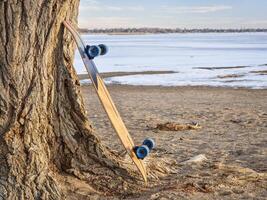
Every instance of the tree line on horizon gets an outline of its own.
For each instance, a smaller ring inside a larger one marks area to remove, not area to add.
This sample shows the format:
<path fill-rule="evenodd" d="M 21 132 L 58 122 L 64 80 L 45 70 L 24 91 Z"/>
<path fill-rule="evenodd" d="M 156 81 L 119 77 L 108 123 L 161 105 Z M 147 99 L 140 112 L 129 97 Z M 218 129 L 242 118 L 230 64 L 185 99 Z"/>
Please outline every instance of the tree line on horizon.
<path fill-rule="evenodd" d="M 104 34 L 115 34 L 119 33 L 124 34 L 143 33 L 230 33 L 249 32 L 267 32 L 267 29 L 263 28 L 250 28 L 230 29 L 215 29 L 209 28 L 193 29 L 189 29 L 173 28 L 175 29 L 167 28 L 113 28 L 97 29 L 93 29 L 79 28 L 79 32 L 82 33 Z"/>

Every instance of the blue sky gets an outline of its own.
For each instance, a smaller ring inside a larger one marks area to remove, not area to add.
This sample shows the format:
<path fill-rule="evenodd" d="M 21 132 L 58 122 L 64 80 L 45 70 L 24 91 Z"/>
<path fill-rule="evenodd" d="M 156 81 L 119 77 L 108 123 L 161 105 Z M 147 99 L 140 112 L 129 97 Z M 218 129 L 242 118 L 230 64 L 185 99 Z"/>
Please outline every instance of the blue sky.
<path fill-rule="evenodd" d="M 257 28 L 267 28 L 267 0 L 80 0 L 79 26 L 83 28 L 103 28 L 126 27 L 141 27 L 184 28 Z"/>

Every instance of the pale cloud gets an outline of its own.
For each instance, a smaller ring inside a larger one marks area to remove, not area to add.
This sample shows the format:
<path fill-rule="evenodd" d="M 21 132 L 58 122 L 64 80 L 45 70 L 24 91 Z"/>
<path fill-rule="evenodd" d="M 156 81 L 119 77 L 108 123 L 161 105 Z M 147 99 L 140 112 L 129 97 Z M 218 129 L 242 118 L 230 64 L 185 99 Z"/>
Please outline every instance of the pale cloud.
<path fill-rule="evenodd" d="M 113 11 L 120 11 L 124 9 L 121 7 L 111 6 L 107 6 L 103 8 L 106 10 Z"/>
<path fill-rule="evenodd" d="M 245 23 L 252 24 L 267 24 L 267 20 L 252 20 L 254 21 L 249 21 Z"/>
<path fill-rule="evenodd" d="M 216 5 L 212 6 L 185 6 L 173 7 L 165 6 L 162 8 L 166 11 L 178 13 L 207 13 L 221 11 L 227 10 L 231 10 L 232 8 L 231 6 L 223 5 Z"/>
<path fill-rule="evenodd" d="M 135 11 L 143 11 L 146 9 L 144 7 L 140 6 L 135 6 L 131 7 L 128 7 L 128 10 Z"/>
<path fill-rule="evenodd" d="M 213 18 L 203 18 L 199 17 L 199 18 L 193 21 L 194 20 L 190 20 L 179 22 L 181 23 L 177 22 L 175 25 L 175 20 L 173 20 L 174 22 L 173 24 L 169 24 L 173 27 L 177 27 L 194 28 L 215 28 L 219 29 L 224 28 L 234 28 L 232 29 L 239 28 L 267 28 L 267 20 L 253 20 L 245 19 L 241 17 L 226 17 L 214 20 Z M 215 21 L 216 23 L 216 24 L 214 23 Z"/>
<path fill-rule="evenodd" d="M 95 17 L 90 20 L 86 19 L 85 21 L 83 18 L 79 19 L 79 26 L 92 29 L 93 28 L 106 28 L 123 27 L 132 27 L 135 23 L 134 18 L 126 17 Z"/>
<path fill-rule="evenodd" d="M 113 11 L 143 11 L 144 9 L 144 7 L 140 6 L 124 7 L 126 6 L 122 7 L 110 6 L 105 6 L 107 7 L 103 7 L 101 8 L 106 10 Z"/>
<path fill-rule="evenodd" d="M 85 0 L 85 2 L 88 4 L 92 4 L 90 5 L 94 4 L 98 4 L 100 3 L 96 0 Z M 84 2 L 84 0 L 82 1 Z"/>
<path fill-rule="evenodd" d="M 89 11 L 143 11 L 145 10 L 144 7 L 140 6 L 129 7 L 123 6 L 124 7 L 114 6 L 101 6 L 95 5 L 92 5 L 88 6 L 80 6 L 80 11 L 86 11 L 84 12 Z"/>
<path fill-rule="evenodd" d="M 123 11 L 143 11 L 145 10 L 143 6 L 118 6 L 104 5 L 97 1 L 93 0 L 87 0 L 82 4 L 80 6 L 80 11 L 86 12 L 87 11 L 116 11 L 114 12 Z"/>
<path fill-rule="evenodd" d="M 241 26 L 244 27 L 249 27 L 256 28 L 263 27 L 267 27 L 267 20 L 242 20 L 240 23 Z"/>
<path fill-rule="evenodd" d="M 195 5 L 184 4 L 183 6 L 177 1 L 176 5 L 172 6 L 164 1 L 156 5 L 149 5 L 143 1 L 132 1 L 131 7 L 128 1 L 123 0 L 119 1 L 106 1 L 104 2 L 100 0 L 81 0 L 80 5 L 79 26 L 86 28 L 102 28 L 125 27 L 159 27 L 174 28 L 178 27 L 183 28 L 222 28 L 263 27 L 267 27 L 267 22 L 266 17 L 258 17 L 254 16 L 253 12 L 257 12 L 261 13 L 264 12 L 264 6 L 260 6 L 255 10 L 248 13 L 247 12 L 243 15 L 241 12 L 241 7 L 234 6 L 235 4 L 221 2 L 217 4 L 212 4 L 200 5 L 195 2 Z M 225 12 L 230 13 L 230 15 L 225 15 Z"/>
<path fill-rule="evenodd" d="M 90 6 L 80 6 L 79 11 L 80 9 L 80 12 L 95 11 L 101 11 L 101 7 L 92 5 Z"/>

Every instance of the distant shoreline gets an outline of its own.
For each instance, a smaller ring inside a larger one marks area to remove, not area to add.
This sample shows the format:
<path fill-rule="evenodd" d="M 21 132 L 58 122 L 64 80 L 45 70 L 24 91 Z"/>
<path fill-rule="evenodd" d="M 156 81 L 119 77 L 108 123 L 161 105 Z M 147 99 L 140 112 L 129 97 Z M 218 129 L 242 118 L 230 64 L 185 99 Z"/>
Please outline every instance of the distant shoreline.
<path fill-rule="evenodd" d="M 90 29 L 80 28 L 79 31 L 82 34 L 100 34 L 121 35 L 134 35 L 155 34 L 160 34 L 181 33 L 244 33 L 263 32 L 267 32 L 267 29 L 260 28 L 252 29 L 208 29 L 210 28 L 202 29 L 183 29 L 175 28 L 177 29 L 159 28 L 119 28 L 99 29 Z"/>

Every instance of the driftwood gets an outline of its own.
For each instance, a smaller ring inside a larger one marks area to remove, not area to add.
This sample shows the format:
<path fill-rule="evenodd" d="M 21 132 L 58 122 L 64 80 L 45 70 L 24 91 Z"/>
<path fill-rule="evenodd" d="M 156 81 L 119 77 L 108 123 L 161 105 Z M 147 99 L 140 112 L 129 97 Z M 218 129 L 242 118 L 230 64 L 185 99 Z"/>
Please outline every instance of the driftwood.
<path fill-rule="evenodd" d="M 204 154 L 200 154 L 200 155 L 195 156 L 191 158 L 190 159 L 183 162 L 180 164 L 185 164 L 196 163 L 200 163 L 204 161 L 207 161 L 208 160 Z"/>
<path fill-rule="evenodd" d="M 181 124 L 170 122 L 166 122 L 168 123 L 158 124 L 156 125 L 155 129 L 157 129 L 163 131 L 174 131 L 191 130 L 195 130 L 203 128 L 197 123 L 193 123 Z"/>

